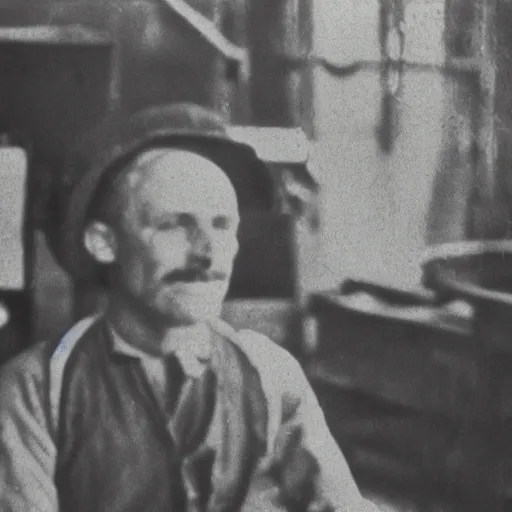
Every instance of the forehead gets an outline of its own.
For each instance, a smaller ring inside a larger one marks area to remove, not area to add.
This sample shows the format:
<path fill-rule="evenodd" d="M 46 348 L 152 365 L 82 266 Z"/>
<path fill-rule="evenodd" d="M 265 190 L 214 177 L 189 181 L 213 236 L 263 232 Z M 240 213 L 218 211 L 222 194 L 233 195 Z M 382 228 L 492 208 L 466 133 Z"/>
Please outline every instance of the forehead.
<path fill-rule="evenodd" d="M 201 214 L 220 213 L 236 215 L 238 211 L 236 194 L 232 184 L 222 169 L 208 159 L 194 153 L 183 150 L 155 149 L 142 154 L 135 163 L 130 177 L 129 190 L 136 207 L 144 206 L 151 213 L 157 214 L 169 212 L 184 212 Z"/>

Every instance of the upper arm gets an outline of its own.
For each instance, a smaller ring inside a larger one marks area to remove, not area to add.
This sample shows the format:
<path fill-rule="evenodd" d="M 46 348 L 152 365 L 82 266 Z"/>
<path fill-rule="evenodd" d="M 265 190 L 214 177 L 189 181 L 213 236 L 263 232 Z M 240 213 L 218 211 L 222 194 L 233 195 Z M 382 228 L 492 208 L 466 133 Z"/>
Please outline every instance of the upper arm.
<path fill-rule="evenodd" d="M 299 427 L 302 431 L 302 445 L 313 457 L 318 465 L 318 490 L 321 497 L 333 505 L 336 510 L 353 510 L 359 512 L 369 512 L 378 510 L 373 504 L 362 497 L 348 464 L 341 450 L 330 431 L 317 398 L 300 364 L 287 352 L 281 350 L 281 354 L 279 366 L 279 380 L 275 383 L 281 386 L 282 410 L 282 421 L 278 436 L 285 439 L 287 434 Z"/>
<path fill-rule="evenodd" d="M 333 505 L 336 511 L 376 512 L 377 508 L 373 504 L 362 497 L 343 454 L 328 428 L 324 415 L 316 396 L 300 364 L 290 353 L 267 338 L 252 331 L 241 331 L 238 339 L 247 354 L 258 369 L 267 398 L 269 409 L 269 434 L 270 448 L 274 458 L 280 460 L 284 447 L 298 427 L 302 430 L 302 447 L 310 453 L 318 465 L 317 489 L 320 497 Z"/>
<path fill-rule="evenodd" d="M 334 505 L 346 507 L 348 505 L 354 506 L 356 501 L 361 501 L 361 496 L 346 460 L 341 450 L 330 432 L 323 413 L 316 396 L 298 362 L 290 356 L 287 365 L 288 369 L 285 373 L 286 377 L 283 392 L 283 402 L 296 404 L 288 416 L 283 419 L 282 430 L 285 432 L 298 427 L 302 430 L 302 436 L 303 447 L 310 452 L 318 464 L 319 472 L 319 478 L 318 482 L 320 493 Z"/>
<path fill-rule="evenodd" d="M 7 364 L 0 372 L 0 510 L 7 512 L 54 512 L 58 510 L 56 491 L 53 481 L 55 466 L 55 446 L 49 433 L 45 408 L 43 372 L 39 372 L 31 359 L 24 357 Z"/>

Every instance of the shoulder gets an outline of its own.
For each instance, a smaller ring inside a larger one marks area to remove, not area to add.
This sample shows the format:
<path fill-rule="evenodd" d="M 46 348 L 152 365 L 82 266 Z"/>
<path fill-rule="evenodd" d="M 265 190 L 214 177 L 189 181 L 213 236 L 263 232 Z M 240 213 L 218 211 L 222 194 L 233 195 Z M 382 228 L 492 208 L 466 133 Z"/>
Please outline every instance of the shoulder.
<path fill-rule="evenodd" d="M 96 319 L 91 317 L 78 322 L 73 326 L 59 339 L 39 342 L 19 354 L 0 367 L 0 396 L 3 396 L 8 390 L 17 388 L 20 386 L 30 386 L 37 385 L 41 388 L 48 379 L 50 375 L 51 366 L 58 360 L 66 358 L 88 329 L 94 324 Z"/>
<path fill-rule="evenodd" d="M 254 365 L 259 369 L 276 376 L 284 383 L 290 384 L 302 378 L 303 372 L 301 367 L 297 360 L 290 354 L 290 352 L 267 337 L 259 333 L 249 330 L 242 330 L 238 332 L 238 342 L 240 346 L 246 353 Z"/>
<path fill-rule="evenodd" d="M 93 322 L 89 320 L 76 323 L 61 339 L 40 342 L 35 344 L 4 364 L 0 369 L 0 415 L 15 413 L 41 413 L 48 410 L 50 392 L 54 382 L 58 382 L 61 377 L 66 362 L 73 348 Z"/>
<path fill-rule="evenodd" d="M 228 339 L 242 350 L 246 355 L 254 366 L 267 370 L 273 370 L 277 369 L 284 370 L 288 373 L 295 373 L 300 370 L 300 366 L 296 359 L 284 348 L 276 343 L 266 336 L 257 332 L 247 329 L 237 330 L 223 321 L 217 320 L 211 324 L 212 328 L 219 334 Z"/>
<path fill-rule="evenodd" d="M 11 359 L 0 368 L 0 418 L 6 415 L 26 415 L 27 413 L 31 416 L 43 414 L 45 407 L 48 384 L 48 368 L 50 344 L 46 342 L 42 342 L 33 346 Z M 46 421 L 47 417 L 41 417 L 40 421 Z"/>
<path fill-rule="evenodd" d="M 48 355 L 50 351 L 49 342 L 41 342 L 25 350 L 4 364 L 0 369 L 0 396 L 4 395 L 6 391 L 23 384 L 27 385 L 34 384 L 40 384 L 45 380 L 47 364 L 49 359 Z"/>
<path fill-rule="evenodd" d="M 251 330 L 243 330 L 237 331 L 223 322 L 218 322 L 214 328 L 238 346 L 246 355 L 259 374 L 263 384 L 271 387 L 281 394 L 301 394 L 307 386 L 307 380 L 303 370 L 299 363 L 286 349 L 274 342 L 266 336 Z"/>

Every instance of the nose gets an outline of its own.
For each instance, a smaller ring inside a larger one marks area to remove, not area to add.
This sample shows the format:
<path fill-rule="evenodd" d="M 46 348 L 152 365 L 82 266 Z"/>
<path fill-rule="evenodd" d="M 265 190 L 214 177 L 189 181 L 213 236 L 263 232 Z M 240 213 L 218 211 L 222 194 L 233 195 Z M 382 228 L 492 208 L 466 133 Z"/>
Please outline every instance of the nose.
<path fill-rule="evenodd" d="M 189 235 L 190 245 L 190 263 L 194 266 L 198 266 L 204 269 L 209 269 L 212 265 L 212 237 L 208 230 L 196 225 Z"/>

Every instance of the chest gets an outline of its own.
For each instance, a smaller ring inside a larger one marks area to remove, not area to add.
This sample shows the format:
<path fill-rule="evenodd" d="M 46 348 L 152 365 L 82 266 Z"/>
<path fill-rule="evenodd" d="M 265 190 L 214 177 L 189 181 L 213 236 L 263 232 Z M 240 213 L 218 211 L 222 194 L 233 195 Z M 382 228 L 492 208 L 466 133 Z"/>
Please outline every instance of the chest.
<path fill-rule="evenodd" d="M 173 416 L 166 415 L 159 402 L 154 380 L 149 378 L 140 365 L 130 361 L 122 361 L 102 372 L 87 364 L 72 374 L 63 391 L 59 432 L 59 455 L 57 481 L 62 502 L 67 504 L 63 510 L 80 510 L 84 503 L 98 511 L 123 511 L 140 510 L 140 503 L 147 503 L 146 510 L 182 510 L 181 505 L 176 505 L 178 493 L 186 495 L 188 510 L 224 511 L 243 501 L 255 470 L 264 458 L 267 448 L 268 406 L 259 375 L 240 360 L 219 378 L 202 381 L 200 386 L 194 386 L 190 380 L 185 385 L 177 410 Z"/>

